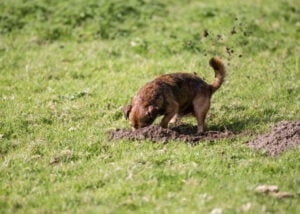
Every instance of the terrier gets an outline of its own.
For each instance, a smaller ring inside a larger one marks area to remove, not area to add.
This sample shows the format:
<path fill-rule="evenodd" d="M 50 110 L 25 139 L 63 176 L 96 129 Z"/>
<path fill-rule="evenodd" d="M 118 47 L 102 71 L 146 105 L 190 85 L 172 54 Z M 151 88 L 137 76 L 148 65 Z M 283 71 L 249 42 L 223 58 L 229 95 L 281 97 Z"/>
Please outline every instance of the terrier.
<path fill-rule="evenodd" d="M 197 132 L 201 134 L 204 130 L 205 119 L 210 106 L 210 101 L 213 94 L 223 83 L 225 76 L 225 67 L 220 58 L 215 57 L 209 60 L 210 66 L 214 69 L 215 75 L 214 81 L 210 84 L 207 83 L 196 74 L 186 73 L 174 73 L 162 75 L 152 81 L 145 84 L 132 99 L 131 104 L 124 106 L 123 111 L 126 119 L 129 119 L 131 127 L 135 130 L 141 128 L 151 125 L 158 116 L 163 115 L 163 118 L 160 123 L 160 127 L 167 128 L 169 123 L 176 123 L 177 118 L 189 114 L 191 114 L 195 116 L 197 120 Z"/>

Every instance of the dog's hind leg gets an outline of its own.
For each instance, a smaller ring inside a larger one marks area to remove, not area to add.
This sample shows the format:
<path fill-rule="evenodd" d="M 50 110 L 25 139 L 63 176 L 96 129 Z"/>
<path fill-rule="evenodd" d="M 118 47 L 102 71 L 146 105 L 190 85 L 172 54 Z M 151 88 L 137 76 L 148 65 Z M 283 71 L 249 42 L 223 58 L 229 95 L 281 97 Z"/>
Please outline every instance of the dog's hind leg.
<path fill-rule="evenodd" d="M 210 106 L 210 97 L 202 94 L 197 96 L 196 96 L 194 100 L 193 99 L 194 113 L 197 120 L 197 131 L 198 133 L 202 133 L 204 131 L 205 119 Z"/>

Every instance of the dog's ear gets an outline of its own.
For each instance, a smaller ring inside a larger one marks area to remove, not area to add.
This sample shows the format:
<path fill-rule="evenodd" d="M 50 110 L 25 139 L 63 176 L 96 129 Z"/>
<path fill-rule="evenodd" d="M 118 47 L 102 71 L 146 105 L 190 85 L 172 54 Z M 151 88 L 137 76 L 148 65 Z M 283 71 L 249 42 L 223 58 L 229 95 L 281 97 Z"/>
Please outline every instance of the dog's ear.
<path fill-rule="evenodd" d="M 125 105 L 123 108 L 123 112 L 126 119 L 129 119 L 129 115 L 131 111 L 132 107 L 132 105 Z"/>

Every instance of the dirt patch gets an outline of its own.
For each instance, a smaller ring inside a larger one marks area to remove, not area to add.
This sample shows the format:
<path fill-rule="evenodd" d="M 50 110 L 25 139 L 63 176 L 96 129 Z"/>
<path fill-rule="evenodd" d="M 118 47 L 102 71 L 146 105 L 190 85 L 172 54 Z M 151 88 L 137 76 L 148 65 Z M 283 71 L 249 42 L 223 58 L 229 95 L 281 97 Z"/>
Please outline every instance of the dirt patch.
<path fill-rule="evenodd" d="M 273 126 L 273 127 L 270 133 L 257 136 L 257 138 L 251 141 L 246 143 L 249 147 L 259 150 L 262 150 L 269 154 L 273 156 L 277 156 L 286 150 L 292 148 L 296 148 L 300 149 L 300 120 L 296 121 L 291 121 L 293 122 L 284 121 L 280 122 Z"/>
<path fill-rule="evenodd" d="M 256 135 L 254 131 L 245 131 L 237 135 L 230 131 L 207 131 L 200 135 L 196 134 L 197 127 L 192 125 L 186 124 L 182 124 L 174 128 L 164 129 L 157 125 L 154 125 L 133 131 L 129 129 L 121 129 L 111 130 L 108 132 L 110 141 L 111 140 L 125 139 L 130 140 L 143 140 L 147 139 L 156 142 L 161 142 L 165 143 L 172 140 L 177 141 L 185 142 L 195 144 L 205 141 L 213 142 L 218 140 L 227 139 L 234 139 L 237 137 L 253 136 Z M 273 156 L 277 156 L 286 150 L 290 148 L 296 148 L 300 149 L 300 120 L 296 121 L 291 121 L 293 122 L 284 121 L 277 123 L 272 129 L 270 133 L 266 134 L 258 135 L 254 140 L 246 142 L 246 145 L 254 149 L 258 150 L 262 150 L 269 154 Z"/>
<path fill-rule="evenodd" d="M 200 135 L 195 134 L 198 127 L 184 124 L 170 129 L 164 129 L 157 125 L 154 125 L 133 131 L 126 129 L 118 129 L 109 131 L 110 140 L 122 139 L 135 140 L 141 140 L 148 139 L 154 142 L 167 142 L 171 140 L 182 141 L 192 143 L 196 143 L 202 141 L 214 141 L 226 138 L 233 138 L 234 134 L 229 131 L 224 132 L 216 131 L 208 131 Z"/>

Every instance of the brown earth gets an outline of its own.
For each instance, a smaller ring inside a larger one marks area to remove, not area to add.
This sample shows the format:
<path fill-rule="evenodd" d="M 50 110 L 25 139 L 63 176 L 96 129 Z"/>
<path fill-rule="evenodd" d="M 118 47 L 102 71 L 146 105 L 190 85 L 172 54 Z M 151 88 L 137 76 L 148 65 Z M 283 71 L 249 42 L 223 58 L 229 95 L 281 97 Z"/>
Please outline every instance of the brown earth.
<path fill-rule="evenodd" d="M 137 140 L 141 140 L 148 139 L 154 142 L 167 142 L 171 140 L 182 141 L 186 142 L 195 143 L 202 141 L 214 141 L 226 138 L 231 138 L 235 136 L 232 132 L 208 131 L 200 135 L 196 135 L 197 127 L 190 125 L 185 124 L 169 129 L 164 129 L 157 125 L 153 125 L 133 131 L 129 129 L 118 129 L 109 131 L 110 140 L 119 139 Z"/>
<path fill-rule="evenodd" d="M 293 122 L 283 121 L 278 123 L 274 125 L 270 133 L 257 136 L 256 139 L 246 143 L 249 147 L 258 150 L 262 150 L 269 154 L 273 156 L 277 156 L 286 150 L 292 148 L 296 148 L 300 149 L 300 120 L 296 121 L 291 121 Z"/>
<path fill-rule="evenodd" d="M 110 140 L 126 139 L 129 140 L 143 140 L 147 139 L 156 142 L 163 142 L 165 143 L 172 140 L 186 142 L 196 144 L 203 141 L 209 141 L 211 142 L 223 139 L 233 139 L 238 136 L 247 136 L 254 135 L 254 132 L 246 131 L 236 136 L 232 131 L 207 131 L 200 135 L 196 135 L 197 128 L 198 127 L 186 124 L 182 124 L 176 127 L 168 129 L 164 129 L 157 125 L 153 125 L 140 129 L 133 131 L 129 129 L 118 129 L 109 131 Z M 291 121 L 293 122 L 284 121 L 277 123 L 272 129 L 270 133 L 266 134 L 258 135 L 254 140 L 246 142 L 246 145 L 253 149 L 265 151 L 268 155 L 277 156 L 286 150 L 292 148 L 296 148 L 300 149 L 300 120 L 296 121 Z"/>

